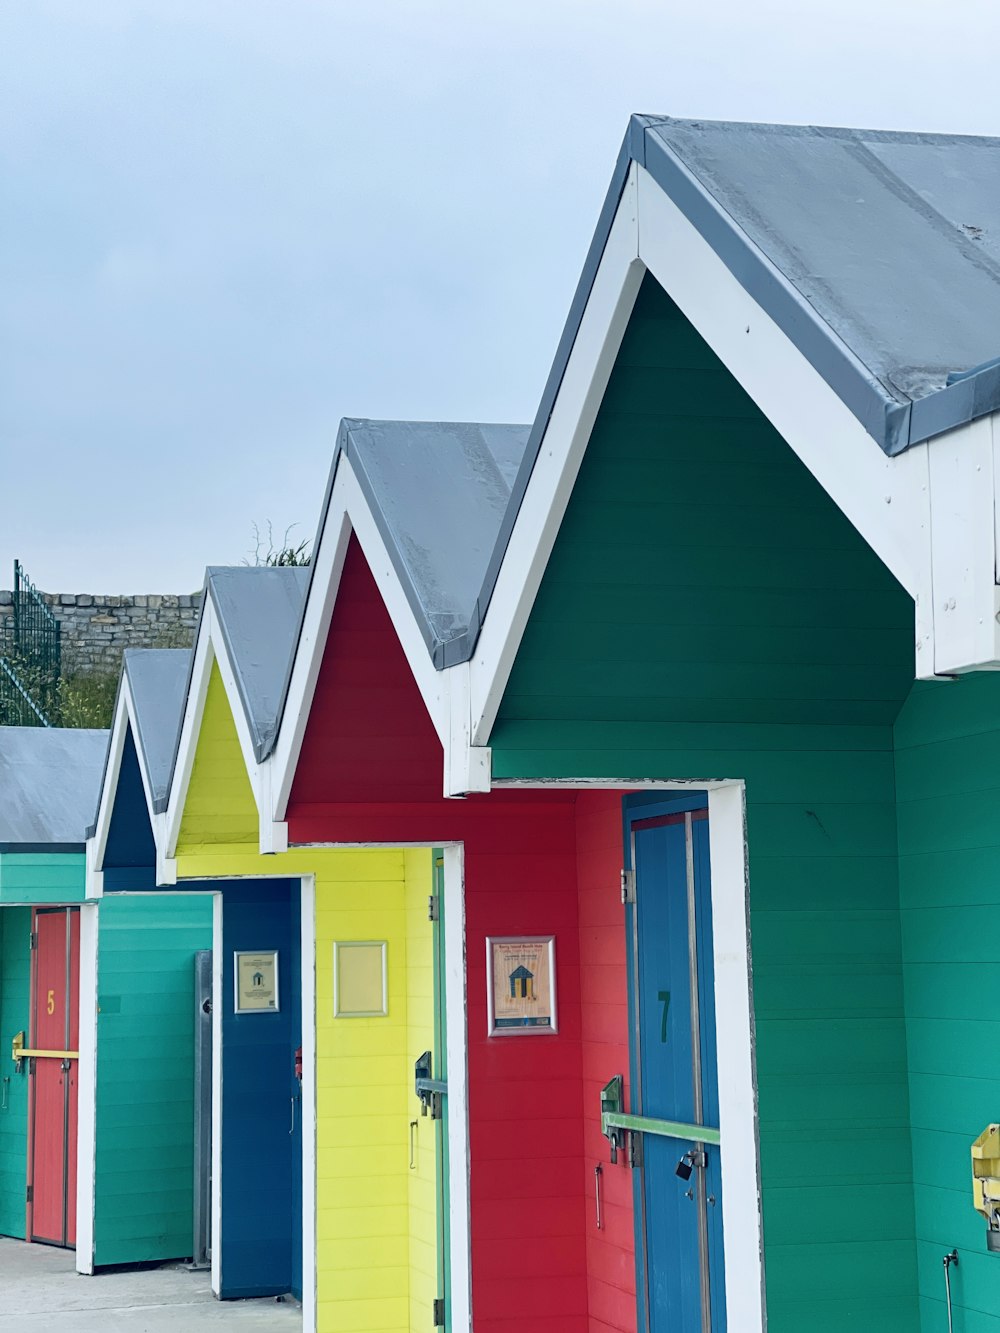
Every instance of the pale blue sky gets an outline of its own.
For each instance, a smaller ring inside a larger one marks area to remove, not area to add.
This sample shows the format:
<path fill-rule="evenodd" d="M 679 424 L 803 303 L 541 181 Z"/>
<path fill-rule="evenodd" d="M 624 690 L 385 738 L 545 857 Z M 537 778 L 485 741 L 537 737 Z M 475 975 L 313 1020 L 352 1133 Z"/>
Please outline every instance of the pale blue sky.
<path fill-rule="evenodd" d="M 195 589 L 207 563 L 237 563 L 249 550 L 253 521 L 312 534 L 339 420 L 343 415 L 524 421 L 532 418 L 630 112 L 1000 134 L 995 65 L 1000 14 L 994 0 L 717 0 L 707 5 L 619 0 L 341 3 L 330 0 L 0 0 L 0 587 L 7 587 L 15 554 L 45 589 L 113 593 Z"/>

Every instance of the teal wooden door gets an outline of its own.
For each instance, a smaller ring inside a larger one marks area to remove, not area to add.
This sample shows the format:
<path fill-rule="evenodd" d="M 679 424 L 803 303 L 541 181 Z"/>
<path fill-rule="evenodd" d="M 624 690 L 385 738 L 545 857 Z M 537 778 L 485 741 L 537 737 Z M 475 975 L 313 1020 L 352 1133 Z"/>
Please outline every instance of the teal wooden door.
<path fill-rule="evenodd" d="M 707 808 L 655 812 L 647 804 L 630 812 L 629 829 L 635 888 L 631 914 L 633 996 L 633 1110 L 643 1117 L 675 1126 L 670 1132 L 642 1132 L 636 1176 L 636 1246 L 640 1300 L 648 1333 L 725 1333 L 721 1158 L 716 1133 L 719 1124 Z M 702 1137 L 695 1127 L 707 1127 Z"/>

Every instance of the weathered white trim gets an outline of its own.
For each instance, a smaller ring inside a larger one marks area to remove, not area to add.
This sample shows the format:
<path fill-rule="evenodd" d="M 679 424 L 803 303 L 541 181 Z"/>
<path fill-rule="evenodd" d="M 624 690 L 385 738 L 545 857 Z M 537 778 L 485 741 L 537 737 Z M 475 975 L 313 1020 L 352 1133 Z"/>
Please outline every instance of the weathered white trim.
<path fill-rule="evenodd" d="M 213 941 L 212 964 L 213 977 L 212 1028 L 212 1135 L 211 1149 L 212 1171 L 211 1194 L 211 1288 L 216 1297 L 220 1295 L 222 1279 L 222 1222 L 223 1210 L 222 1187 L 222 1141 L 223 1121 L 222 1098 L 223 1066 L 223 1013 L 226 1000 L 223 984 L 224 937 L 223 928 L 223 899 L 221 891 L 213 894 Z"/>
<path fill-rule="evenodd" d="M 638 167 L 632 165 L 527 489 L 521 504 L 471 664 L 471 745 L 486 746 L 524 629 L 557 534 L 645 272 L 639 258 Z M 453 757 L 446 762 L 460 771 L 466 762 Z"/>
<path fill-rule="evenodd" d="M 472 1303 L 469 1109 L 468 1104 L 468 1047 L 467 1036 L 464 847 L 451 844 L 443 849 L 445 1008 L 448 1083 L 449 1179 L 451 1306 L 451 1328 L 472 1330 Z"/>
<path fill-rule="evenodd" d="M 766 1323 L 757 1092 L 753 1012 L 747 853 L 745 826 L 745 788 L 740 782 L 709 790 L 709 826 L 716 1030 L 720 1118 L 726 1303 L 730 1324 L 744 1333 L 764 1333 Z"/>
<path fill-rule="evenodd" d="M 312 704 L 352 529 L 337 480 L 346 460 L 338 459 L 337 472 L 323 526 L 316 543 L 308 595 L 280 727 L 270 759 L 272 800 L 271 817 L 276 821 L 283 820 Z"/>
<path fill-rule="evenodd" d="M 161 862 L 174 857 L 192 772 L 215 654 L 211 642 L 210 623 L 214 615 L 210 595 L 206 592 L 203 601 L 195 647 L 188 693 L 183 714 L 178 750 L 172 776 L 168 801 L 162 832 L 162 842 L 157 842 L 157 876 L 159 881 Z"/>
<path fill-rule="evenodd" d="M 95 904 L 82 904 L 80 911 L 79 1006 L 78 1112 L 76 1222 L 76 1271 L 83 1274 L 94 1273 L 94 1231 L 95 1209 L 97 1028 L 99 907 Z"/>
<path fill-rule="evenodd" d="M 935 440 L 928 452 L 931 512 L 934 650 L 932 674 L 949 674 L 985 666 L 995 666 L 1000 660 L 1000 627 L 996 621 L 1000 606 L 997 585 L 997 487 L 1000 477 L 997 467 L 994 419 L 987 416 Z"/>
<path fill-rule="evenodd" d="M 646 171 L 639 168 L 640 252 L 647 267 L 851 522 L 913 597 L 927 588 L 927 507 L 924 444 L 894 458 L 887 457 L 855 416 L 773 320 L 755 302 L 700 233 Z"/>
<path fill-rule="evenodd" d="M 490 788 L 490 752 L 488 748 L 473 746 L 471 742 L 472 727 L 471 708 L 471 672 L 468 662 L 447 670 L 445 678 L 449 725 L 448 742 L 444 748 L 445 769 L 444 780 L 444 797 L 460 796 L 472 792 L 487 792 Z"/>
<path fill-rule="evenodd" d="M 268 781 L 272 797 L 271 810 L 261 818 L 281 823 L 284 818 L 324 652 L 350 536 L 353 531 L 380 591 L 400 643 L 441 742 L 448 749 L 452 715 L 449 701 L 450 673 L 436 671 L 416 619 L 348 457 L 339 456 L 329 504 L 318 545 L 311 582 L 282 721 L 272 756 L 267 762 L 273 769 Z"/>
<path fill-rule="evenodd" d="M 126 697 L 127 689 L 126 680 L 123 673 L 112 723 L 108 754 L 95 824 L 95 832 L 86 842 L 86 868 L 88 883 L 87 896 L 91 896 L 89 887 L 92 875 L 102 870 L 115 797 L 117 790 L 126 737 L 131 721 L 131 716 Z"/>
<path fill-rule="evenodd" d="M 302 1141 L 302 1329 L 314 1333 L 317 1325 L 316 1276 L 317 1196 L 316 1016 L 316 982 L 315 875 L 306 875 L 301 878 L 300 896 L 302 1074 L 301 1097 Z"/>
<path fill-rule="evenodd" d="M 174 860 L 201 730 L 213 664 L 217 666 L 223 683 L 261 824 L 270 830 L 269 803 L 269 775 L 265 776 L 256 760 L 250 728 L 243 706 L 234 670 L 210 592 L 206 592 L 201 613 L 190 687 L 182 722 L 180 739 L 166 813 L 160 822 L 154 822 L 157 852 L 157 879 L 159 883 L 176 883 L 176 867 L 171 865 Z M 270 846 L 261 846 L 262 851 L 276 850 Z"/>
<path fill-rule="evenodd" d="M 1000 426 L 990 417 L 889 458 L 781 329 L 747 293 L 716 253 L 645 169 L 633 164 L 514 527 L 471 665 L 471 747 L 486 747 L 520 642 L 577 475 L 643 273 L 649 269 L 916 603 L 915 658 L 919 677 L 997 665 L 1000 660 L 996 582 L 1000 544 L 1000 462 Z M 481 767 L 489 753 L 445 758 L 449 792 L 457 791 L 469 766 Z M 452 728 L 448 745 L 461 744 L 460 730 Z"/>

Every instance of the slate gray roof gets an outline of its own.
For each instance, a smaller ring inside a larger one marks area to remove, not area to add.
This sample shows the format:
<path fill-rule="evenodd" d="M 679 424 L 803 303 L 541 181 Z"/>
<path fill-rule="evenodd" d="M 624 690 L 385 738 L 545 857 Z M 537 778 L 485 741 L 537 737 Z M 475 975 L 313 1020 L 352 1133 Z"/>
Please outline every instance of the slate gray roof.
<path fill-rule="evenodd" d="M 235 676 L 258 762 L 262 761 L 272 748 L 300 627 L 309 577 L 308 567 L 210 567 L 206 573 L 206 589 L 214 605 Z"/>
<path fill-rule="evenodd" d="M 21 727 L 0 727 L 0 851 L 35 850 L 82 850 L 98 799 L 109 733 L 103 730 Z"/>
<path fill-rule="evenodd" d="M 1000 139 L 846 129 L 637 118 L 633 123 L 631 155 L 640 161 L 700 231 L 747 290 L 771 314 L 887 452 L 895 453 L 1000 406 Z"/>
<path fill-rule="evenodd" d="M 349 457 L 437 669 L 468 660 L 478 636 L 485 607 L 478 597 L 530 435 L 528 426 L 466 423 L 396 422 L 345 419 L 341 425 L 325 513 L 340 452 Z"/>
<path fill-rule="evenodd" d="M 551 415 L 632 162 L 643 166 L 719 255 L 730 271 L 810 361 L 884 451 L 892 455 L 1000 408 L 1000 138 L 708 121 L 632 116 L 533 426 L 508 509 L 478 597 L 484 613 Z"/>
<path fill-rule="evenodd" d="M 160 813 L 167 808 L 170 777 L 180 729 L 191 667 L 192 652 L 185 649 L 128 649 L 124 654 L 124 672 L 128 680 L 135 714 L 137 750 L 152 792 L 154 812 Z"/>

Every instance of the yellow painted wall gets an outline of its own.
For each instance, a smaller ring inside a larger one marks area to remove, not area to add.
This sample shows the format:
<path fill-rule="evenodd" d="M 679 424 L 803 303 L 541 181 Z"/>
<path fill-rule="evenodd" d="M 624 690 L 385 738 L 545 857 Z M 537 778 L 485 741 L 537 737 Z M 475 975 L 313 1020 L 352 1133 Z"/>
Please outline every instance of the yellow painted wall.
<path fill-rule="evenodd" d="M 217 665 L 213 663 L 189 787 L 182 818 L 177 855 L 179 864 L 184 853 L 207 847 L 217 850 L 227 847 L 258 846 L 258 821 L 256 807 L 224 685 Z"/>
<path fill-rule="evenodd" d="M 437 1121 L 419 1115 L 416 1097 L 412 1095 L 413 1063 L 420 1054 L 434 1045 L 434 983 L 431 923 L 428 919 L 428 898 L 433 889 L 432 853 L 428 850 L 408 849 L 404 853 L 406 953 L 406 993 L 409 1073 L 411 1090 L 410 1119 L 416 1119 L 414 1160 L 417 1168 L 409 1172 L 408 1216 L 409 1238 L 409 1329 L 429 1330 L 433 1300 L 441 1293 L 437 1289 L 436 1141 Z"/>
<path fill-rule="evenodd" d="M 225 688 L 217 669 L 213 669 L 176 851 L 178 880 L 198 878 L 316 875 L 317 1143 L 317 1333 L 408 1333 L 431 1328 L 431 1304 L 437 1293 L 434 1121 L 421 1117 L 413 1088 L 413 1061 L 433 1044 L 433 980 L 432 931 L 426 904 L 432 889 L 432 852 L 412 849 L 301 849 L 266 857 L 259 854 L 257 814 Z M 382 1018 L 333 1018 L 333 942 L 352 939 L 388 941 L 389 1014 Z M 409 1127 L 416 1120 L 416 1171 L 409 1170 Z"/>

